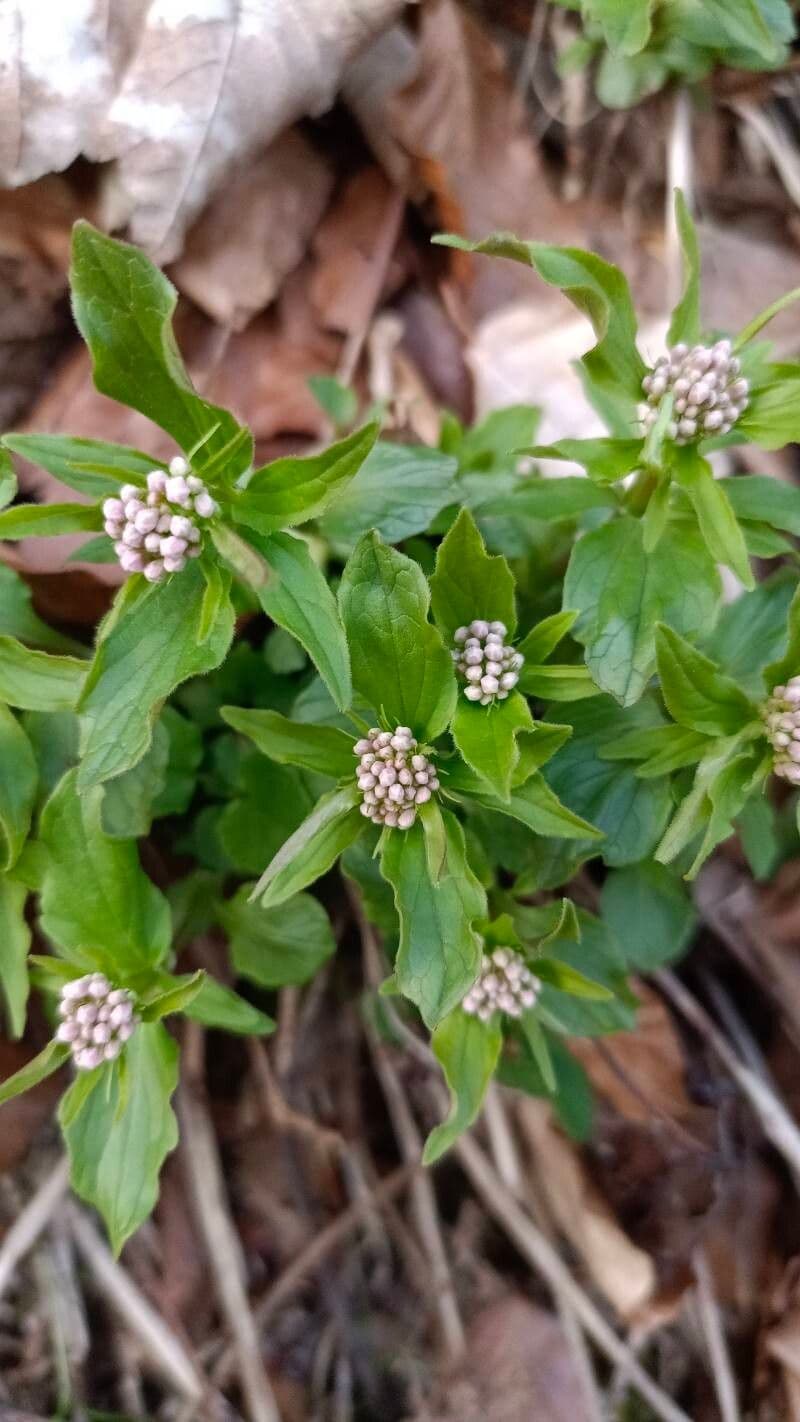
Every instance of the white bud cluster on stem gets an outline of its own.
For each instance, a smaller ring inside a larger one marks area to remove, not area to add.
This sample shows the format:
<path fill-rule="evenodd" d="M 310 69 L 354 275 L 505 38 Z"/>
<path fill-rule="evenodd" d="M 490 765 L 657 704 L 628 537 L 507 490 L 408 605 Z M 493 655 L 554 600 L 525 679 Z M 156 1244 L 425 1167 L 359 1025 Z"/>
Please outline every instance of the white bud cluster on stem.
<path fill-rule="evenodd" d="M 761 709 L 767 736 L 775 751 L 773 770 L 776 775 L 795 785 L 800 785 L 800 674 L 790 679 L 786 685 L 776 685 Z"/>
<path fill-rule="evenodd" d="M 201 530 L 195 519 L 209 519 L 218 512 L 218 506 L 207 490 L 202 480 L 190 472 L 190 467 L 183 457 L 177 456 L 171 461 L 168 474 L 162 470 L 153 470 L 147 476 L 147 489 L 129 484 L 122 485 L 118 497 L 105 500 L 103 510 L 105 531 L 114 541 L 115 552 L 123 569 L 130 573 L 142 573 L 151 582 L 159 581 L 165 574 L 179 572 L 185 567 L 187 559 L 199 557 L 201 550 Z"/>
<path fill-rule="evenodd" d="M 66 982 L 61 991 L 58 1010 L 62 1020 L 56 1032 L 57 1040 L 68 1043 L 77 1068 L 92 1069 L 117 1057 L 139 1022 L 132 994 L 121 988 L 114 988 L 104 974 L 97 972 Z"/>
<path fill-rule="evenodd" d="M 541 986 L 540 980 L 528 969 L 521 954 L 509 948 L 498 947 L 489 956 L 484 955 L 479 977 L 462 1001 L 462 1009 L 469 1015 L 477 1017 L 487 1023 L 496 1011 L 501 1011 L 514 1018 L 519 1018 L 522 1013 L 535 1005 Z"/>
<path fill-rule="evenodd" d="M 469 700 L 485 706 L 496 700 L 506 699 L 519 680 L 519 672 L 524 662 L 523 655 L 504 643 L 508 630 L 503 622 L 475 619 L 467 626 L 458 628 L 453 636 L 457 646 L 451 653 L 458 672 L 465 680 L 464 695 Z"/>
<path fill-rule="evenodd" d="M 648 399 L 641 418 L 645 432 L 656 422 L 663 397 L 670 393 L 674 396 L 673 416 L 666 433 L 681 446 L 706 436 L 727 434 L 748 406 L 749 382 L 740 375 L 740 361 L 732 353 L 731 340 L 723 339 L 711 346 L 678 344 L 658 360 L 653 370 L 644 377 L 643 388 Z"/>
<path fill-rule="evenodd" d="M 417 750 L 417 742 L 408 727 L 398 726 L 394 732 L 371 728 L 366 737 L 355 742 L 354 753 L 360 758 L 356 781 L 362 793 L 361 813 L 379 825 L 408 829 L 415 821 L 418 806 L 428 801 L 440 785 L 433 762 Z"/>

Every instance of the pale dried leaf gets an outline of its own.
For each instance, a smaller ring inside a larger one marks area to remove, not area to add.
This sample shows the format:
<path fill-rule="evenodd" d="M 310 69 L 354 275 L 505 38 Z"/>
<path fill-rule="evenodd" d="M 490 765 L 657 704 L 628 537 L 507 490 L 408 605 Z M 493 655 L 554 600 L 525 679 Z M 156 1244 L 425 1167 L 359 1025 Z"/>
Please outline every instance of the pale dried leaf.
<path fill-rule="evenodd" d="M 639 1003 L 636 1028 L 630 1032 L 613 1034 L 602 1039 L 601 1051 L 592 1039 L 572 1039 L 570 1048 L 584 1066 L 595 1088 L 628 1120 L 651 1121 L 654 1115 L 672 1120 L 689 1118 L 695 1110 L 686 1093 L 684 1053 L 671 1017 L 659 996 L 639 981 L 635 988 Z"/>
<path fill-rule="evenodd" d="M 623 1318 L 633 1318 L 652 1297 L 656 1281 L 654 1261 L 630 1240 L 613 1216 L 607 1203 L 592 1183 L 575 1146 L 566 1140 L 554 1123 L 548 1105 L 530 1098 L 520 1098 L 516 1107 L 520 1126 L 537 1165 L 537 1177 L 555 1222 L 580 1256 L 592 1281 Z"/>
<path fill-rule="evenodd" d="M 179 288 L 219 324 L 237 331 L 274 299 L 288 274 L 298 266 L 329 199 L 334 178 L 327 164 L 298 132 L 290 131 L 277 138 L 267 151 L 225 183 L 190 232 L 183 254 L 170 273 Z"/>
<path fill-rule="evenodd" d="M 342 82 L 342 96 L 355 115 L 374 154 L 394 183 L 404 187 L 409 173 L 409 156 L 387 122 L 387 107 L 392 97 L 416 77 L 419 67 L 419 53 L 412 37 L 401 25 L 396 25 L 385 32 L 348 66 Z"/>

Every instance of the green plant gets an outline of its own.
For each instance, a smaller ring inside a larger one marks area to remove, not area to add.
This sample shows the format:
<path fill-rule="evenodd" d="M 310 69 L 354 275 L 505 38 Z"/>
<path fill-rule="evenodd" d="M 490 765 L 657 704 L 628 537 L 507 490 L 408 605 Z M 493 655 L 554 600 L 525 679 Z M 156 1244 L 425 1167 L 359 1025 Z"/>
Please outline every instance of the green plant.
<path fill-rule="evenodd" d="M 634 308 L 623 274 L 594 255 L 499 235 L 474 244 L 447 237 L 442 242 L 526 262 L 589 316 L 598 340 L 580 362 L 586 392 L 609 425 L 607 437 L 536 445 L 537 411 L 515 406 L 468 430 L 446 415 L 438 450 L 379 441 L 376 421 L 356 431 L 357 402 L 329 384 L 317 388 L 343 436 L 326 451 L 253 469 L 250 434 L 192 391 L 171 332 L 172 288 L 139 252 L 78 226 L 72 276 L 77 319 L 91 350 L 99 388 L 147 414 L 177 442 L 171 468 L 134 449 L 67 437 L 7 434 L 2 443 L 0 537 L 88 530 L 82 558 L 117 559 L 127 574 L 90 652 L 34 615 L 26 587 L 9 569 L 0 580 L 0 914 L 0 972 L 11 1032 L 22 1033 L 31 982 L 53 1027 L 48 1046 L 0 1090 L 1 1101 L 71 1062 L 76 1070 L 60 1109 L 76 1189 L 101 1210 L 118 1248 L 152 1208 L 162 1159 L 175 1143 L 176 1040 L 161 1019 L 181 1014 L 230 1032 L 269 1033 L 272 991 L 308 981 L 337 947 L 326 905 L 339 894 L 334 881 L 308 892 L 338 862 L 381 937 L 393 1014 L 370 1002 L 376 1021 L 427 1029 L 454 1098 L 450 1117 L 430 1133 L 425 1159 L 434 1161 L 475 1118 L 491 1077 L 551 1099 L 568 1130 L 587 1134 L 591 1095 L 568 1038 L 630 1029 L 637 1005 L 627 975 L 674 959 L 690 939 L 694 919 L 684 880 L 734 827 L 759 876 L 797 846 L 796 823 L 771 785 L 798 785 L 800 634 L 794 537 L 800 534 L 800 492 L 763 476 L 714 477 L 709 455 L 747 441 L 776 449 L 799 435 L 800 365 L 772 363 L 759 332 L 792 293 L 731 339 L 701 325 L 697 246 L 689 215 L 678 199 L 687 281 L 668 333 L 670 351 L 649 368 L 637 347 Z M 90 502 L 16 504 L 12 452 L 35 460 Z M 224 935 L 243 996 L 198 967 L 190 945 L 208 931 Z M 586 473 L 548 480 L 527 467 L 539 457 L 576 461 Z M 152 835 L 155 846 L 166 893 L 143 871 L 135 842 Z M 738 577 L 743 595 L 724 607 L 718 563 Z M 30 954 L 29 903 L 49 951 Z M 756 585 L 751 557 L 783 565 Z M 175 877 L 175 849 L 190 865 Z"/>

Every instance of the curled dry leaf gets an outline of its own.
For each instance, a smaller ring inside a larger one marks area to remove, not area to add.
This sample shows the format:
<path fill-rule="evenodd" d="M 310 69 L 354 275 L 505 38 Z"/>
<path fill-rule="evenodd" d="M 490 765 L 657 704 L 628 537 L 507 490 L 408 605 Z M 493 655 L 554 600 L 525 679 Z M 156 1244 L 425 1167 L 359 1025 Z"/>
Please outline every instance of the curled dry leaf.
<path fill-rule="evenodd" d="M 537 1177 L 555 1223 L 579 1254 L 592 1281 L 622 1317 L 630 1319 L 640 1312 L 652 1297 L 655 1285 L 655 1267 L 651 1257 L 631 1241 L 613 1216 L 607 1203 L 592 1183 L 575 1146 L 566 1140 L 554 1123 L 548 1105 L 530 1098 L 522 1098 L 515 1104 L 519 1123 L 537 1166 Z"/>
<path fill-rule="evenodd" d="M 130 223 L 131 236 L 163 262 L 177 257 L 187 228 L 235 164 L 250 158 L 300 116 L 321 113 L 332 104 L 345 66 L 399 15 L 405 0 L 297 0 L 290 6 L 239 4 L 237 0 L 139 0 L 111 7 L 96 0 L 53 6 L 46 0 L 7 4 L 0 15 L 0 45 L 10 61 L 0 81 L 0 182 L 12 187 L 68 166 L 81 153 L 97 161 L 116 161 L 105 192 L 105 220 L 110 227 Z"/>
<path fill-rule="evenodd" d="M 314 269 L 310 287 L 312 305 L 322 325 L 327 329 L 347 333 L 360 330 L 369 320 L 373 307 L 373 282 L 372 269 L 380 233 L 394 202 L 394 189 L 378 168 L 372 167 L 360 171 L 345 186 L 313 237 Z M 413 255 L 400 239 L 389 262 L 382 286 L 381 299 L 386 299 L 396 291 L 408 274 Z"/>
<path fill-rule="evenodd" d="M 263 153 L 224 184 L 190 232 L 182 256 L 170 273 L 179 288 L 219 324 L 238 332 L 275 298 L 287 275 L 298 266 L 329 199 L 334 178 L 327 163 L 299 133 L 292 131 L 283 134 Z"/>

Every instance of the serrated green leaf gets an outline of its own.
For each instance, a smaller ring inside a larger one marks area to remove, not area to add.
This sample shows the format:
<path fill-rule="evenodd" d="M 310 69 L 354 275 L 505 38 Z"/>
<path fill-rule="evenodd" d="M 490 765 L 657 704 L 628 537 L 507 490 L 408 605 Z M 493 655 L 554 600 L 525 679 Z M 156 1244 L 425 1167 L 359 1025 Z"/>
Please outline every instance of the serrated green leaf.
<path fill-rule="evenodd" d="M 322 964 L 334 953 L 336 945 L 328 915 L 317 899 L 306 893 L 300 893 L 270 910 L 250 901 L 253 884 L 244 884 L 232 898 L 223 902 L 218 909 L 218 918 L 228 936 L 232 961 L 237 973 L 265 988 L 278 988 L 289 984 L 299 985 L 310 980 Z"/>
<path fill-rule="evenodd" d="M 408 725 L 419 740 L 433 739 L 447 727 L 455 708 L 457 690 L 452 660 L 439 632 L 427 620 L 430 597 L 427 581 L 416 563 L 385 544 L 374 534 L 366 534 L 345 566 L 339 592 L 340 606 L 350 648 L 354 686 L 369 703 L 396 725 Z"/>
<path fill-rule="evenodd" d="M 657 778 L 694 764 L 701 758 L 709 746 L 709 736 L 679 725 L 667 724 L 643 730 L 622 731 L 618 740 L 603 745 L 599 753 L 602 759 L 611 761 L 630 760 L 638 762 L 635 773 L 643 778 Z"/>
<path fill-rule="evenodd" d="M 586 646 L 586 663 L 597 685 L 626 706 L 638 700 L 655 668 L 655 630 L 657 622 L 665 622 L 687 635 L 707 630 L 715 621 L 721 589 L 718 572 L 698 533 L 684 527 L 669 526 L 651 554 L 644 553 L 641 522 L 628 516 L 609 523 L 579 539 L 573 549 L 564 584 L 564 607 L 580 609 L 573 635 Z"/>
<path fill-rule="evenodd" d="M 20 709 L 48 712 L 73 709 L 81 693 L 88 670 L 88 663 L 71 657 L 55 656 L 26 648 L 15 637 L 1 636 L 0 641 L 0 701 Z"/>
<path fill-rule="evenodd" d="M 273 621 L 297 638 L 314 662 L 340 709 L 348 709 L 352 699 L 350 657 L 344 631 L 335 600 L 322 571 L 315 563 L 305 541 L 289 534 L 276 533 L 264 539 L 254 534 L 256 545 L 267 561 L 274 575 L 266 585 L 258 590 L 258 597 L 264 610 Z"/>
<path fill-rule="evenodd" d="M 318 878 L 330 868 L 344 849 L 354 840 L 364 827 L 364 820 L 358 807 L 359 793 L 354 783 L 347 787 L 333 790 L 319 800 L 315 809 L 283 845 L 267 867 L 253 890 L 252 896 L 266 908 L 281 904 Z"/>
<path fill-rule="evenodd" d="M 226 707 L 221 708 L 221 718 L 236 730 L 250 738 L 260 751 L 278 763 L 296 765 L 337 779 L 355 775 L 358 763 L 353 751 L 353 739 L 336 728 L 294 722 L 272 710 Z"/>
<path fill-rule="evenodd" d="M 184 570 L 155 586 L 121 618 L 98 646 L 81 700 L 82 738 L 79 782 L 82 791 L 117 776 L 137 764 L 151 743 L 154 721 L 164 700 L 183 681 L 218 667 L 227 652 L 233 633 L 234 613 L 229 599 L 210 636 L 202 645 L 198 637 L 205 585 L 203 574 L 193 561 Z"/>
<path fill-rule="evenodd" d="M 70 278 L 74 317 L 91 354 L 96 389 L 140 412 L 172 436 L 185 453 L 196 450 L 192 462 L 201 473 L 224 450 L 231 450 L 228 466 L 218 472 L 231 482 L 248 467 L 252 456 L 252 439 L 243 432 L 230 413 L 204 400 L 194 391 L 177 348 L 171 324 L 178 296 L 170 282 L 139 249 L 105 236 L 83 220 L 74 226 Z"/>
<path fill-rule="evenodd" d="M 371 424 L 317 454 L 306 457 L 289 457 L 277 460 L 252 474 L 243 493 L 231 506 L 234 519 L 265 535 L 308 521 L 321 515 L 346 488 L 361 466 L 375 443 L 379 426 Z"/>
<path fill-rule="evenodd" d="M 59 1115 L 71 1165 L 71 1184 L 76 1193 L 99 1211 L 105 1223 L 115 1254 L 150 1214 L 158 1196 L 159 1173 L 167 1155 L 177 1144 L 179 1129 L 169 1101 L 178 1084 L 178 1048 L 162 1025 L 141 1023 L 127 1044 L 120 1063 L 80 1074 L 63 1099 Z M 124 1087 L 120 1066 L 124 1063 Z"/>
<path fill-rule="evenodd" d="M 730 568 L 747 588 L 753 588 L 755 583 L 743 534 L 727 497 L 723 481 L 715 480 L 710 464 L 698 452 L 696 446 L 675 447 L 673 454 L 673 478 L 688 495 L 696 514 L 701 533 L 712 558 Z"/>
<path fill-rule="evenodd" d="M 47 1046 L 18 1071 L 0 1083 L 0 1105 L 24 1093 L 58 1070 L 70 1056 L 70 1049 L 68 1044 L 51 1039 Z"/>
<path fill-rule="evenodd" d="M 498 1020 L 485 1023 L 457 1008 L 436 1026 L 430 1043 L 444 1073 L 451 1093 L 452 1103 L 447 1119 L 430 1132 L 423 1151 L 423 1164 L 430 1165 L 440 1158 L 477 1117 L 500 1054 L 502 1043 L 502 1031 Z"/>
<path fill-rule="evenodd" d="M 30 537 L 53 536 L 102 528 L 102 515 L 99 509 L 93 505 L 75 503 L 55 504 L 17 504 L 0 512 L 0 539 L 12 541 Z"/>
<path fill-rule="evenodd" d="M 184 1015 L 204 1026 L 246 1036 L 271 1034 L 275 1029 L 276 1023 L 268 1015 L 262 1012 L 233 990 L 206 974 L 198 992 L 184 1008 Z"/>
<path fill-rule="evenodd" d="M 526 694 L 544 701 L 570 702 L 595 697 L 602 694 L 585 664 L 567 664 L 525 665 L 520 670 L 519 689 Z"/>
<path fill-rule="evenodd" d="M 197 996 L 201 989 L 207 975 L 202 969 L 190 975 L 180 977 L 160 976 L 158 992 L 148 994 L 142 1001 L 140 1013 L 142 1021 L 149 1022 L 160 1021 L 166 1016 L 185 1011 Z"/>
<path fill-rule="evenodd" d="M 563 439 L 549 445 L 538 445 L 522 451 L 536 458 L 559 460 L 581 465 L 593 483 L 602 485 L 614 483 L 641 466 L 643 447 L 643 438 L 625 438 L 601 437 L 592 439 Z"/>
<path fill-rule="evenodd" d="M 152 742 L 142 759 L 129 770 L 107 783 L 102 804 L 102 822 L 105 833 L 113 838 L 130 839 L 142 838 L 150 833 L 156 802 L 164 788 L 170 751 L 170 742 L 167 730 L 160 721 L 155 724 Z"/>
<path fill-rule="evenodd" d="M 603 838 L 603 832 L 566 808 L 539 773 L 532 774 L 522 786 L 513 790 L 507 802 L 487 791 L 481 778 L 465 766 L 448 769 L 447 791 L 473 801 L 486 808 L 500 812 L 524 823 L 536 834 L 564 838 L 598 840 Z"/>
<path fill-rule="evenodd" d="M 687 947 L 695 927 L 696 917 L 691 901 L 682 882 L 668 869 L 653 861 L 645 861 L 612 871 L 606 877 L 601 894 L 602 916 L 622 948 L 629 970 L 650 972 L 679 958 Z"/>
<path fill-rule="evenodd" d="M 381 871 L 393 889 L 401 926 L 400 944 L 395 964 L 395 973 L 399 990 L 417 1006 L 425 1023 L 432 1028 L 459 1003 L 477 976 L 481 959 L 481 941 L 474 927 L 476 920 L 486 917 L 486 895 L 468 864 L 462 827 L 450 812 L 443 811 L 447 855 L 436 883 L 431 880 L 423 828 L 419 820 L 407 830 L 389 830 L 385 837 L 381 857 Z"/>
<path fill-rule="evenodd" d="M 662 625 L 657 628 L 656 643 L 658 672 L 662 695 L 672 717 L 679 724 L 708 736 L 723 736 L 733 734 L 755 718 L 757 709 L 732 680 L 721 672 L 712 662 L 672 629 Z"/>
<path fill-rule="evenodd" d="M 463 509 L 439 546 L 435 571 L 430 580 L 431 605 L 435 619 L 448 641 L 452 642 L 456 629 L 477 619 L 502 621 L 506 625 L 508 636 L 512 638 L 516 625 L 515 590 L 514 578 L 504 557 L 487 555 L 483 539 L 469 510 Z"/>
<path fill-rule="evenodd" d="M 764 685 L 770 692 L 775 685 L 787 682 L 796 673 L 800 663 L 800 586 L 795 591 L 788 609 L 786 622 L 787 628 L 786 650 L 780 658 L 764 667 L 763 672 Z"/>
<path fill-rule="evenodd" d="M 518 645 L 517 649 L 524 657 L 526 663 L 533 667 L 537 667 L 546 660 L 572 628 L 577 617 L 577 611 L 565 610 L 550 616 L 535 624 Z"/>
<path fill-rule="evenodd" d="M 12 1038 L 19 1038 L 24 1030 L 29 986 L 27 966 L 27 957 L 31 939 L 31 932 L 25 917 L 27 888 L 4 873 L 0 878 L 0 985 L 5 1004 L 8 1034 Z"/>
<path fill-rule="evenodd" d="M 320 522 L 320 530 L 339 556 L 347 557 L 364 533 L 375 531 L 388 543 L 397 543 L 415 534 L 423 533 L 439 512 L 457 498 L 457 464 L 454 458 L 426 447 L 378 442 L 354 478 Z"/>
<path fill-rule="evenodd" d="M 507 699 L 486 707 L 467 701 L 463 695 L 459 696 L 452 725 L 453 739 L 464 760 L 481 778 L 492 792 L 504 800 L 509 799 L 512 777 L 520 757 L 517 738 L 520 732 L 532 730 L 534 723 L 525 698 L 513 691 Z"/>
<path fill-rule="evenodd" d="M 13 569 L 0 563 L 0 635 L 13 637 L 51 652 L 83 655 L 86 650 L 81 643 L 49 627 L 32 609 L 32 590 Z"/>
<path fill-rule="evenodd" d="M 47 855 L 40 900 L 42 929 L 70 960 L 83 967 L 100 966 L 114 977 L 118 972 L 133 973 L 158 964 L 169 951 L 171 939 L 170 912 L 165 898 L 141 870 L 135 842 L 110 839 L 102 830 L 102 789 L 96 787 L 79 796 L 76 770 L 64 776 L 42 812 L 39 834 Z"/>
<path fill-rule="evenodd" d="M 583 476 L 566 476 L 558 478 L 536 478 L 528 476 L 519 478 L 512 490 L 481 501 L 478 512 L 482 520 L 494 517 L 523 518 L 546 521 L 575 520 L 589 510 L 618 507 L 618 500 L 613 491 L 599 486 Z"/>
<path fill-rule="evenodd" d="M 764 475 L 742 475 L 723 479 L 719 481 L 737 518 L 764 522 L 775 528 L 785 530 L 796 536 L 800 536 L 800 490 L 796 485 L 788 483 L 781 479 Z"/>

